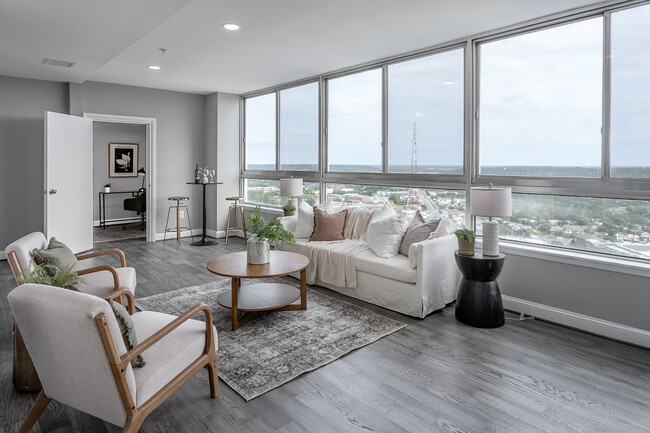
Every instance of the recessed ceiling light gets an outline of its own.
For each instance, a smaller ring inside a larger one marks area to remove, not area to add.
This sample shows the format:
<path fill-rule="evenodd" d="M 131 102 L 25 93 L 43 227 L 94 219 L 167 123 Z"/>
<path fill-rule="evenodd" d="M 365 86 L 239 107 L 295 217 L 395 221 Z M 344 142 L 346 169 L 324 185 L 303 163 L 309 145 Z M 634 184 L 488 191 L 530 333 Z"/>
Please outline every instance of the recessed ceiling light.
<path fill-rule="evenodd" d="M 234 31 L 239 30 L 239 25 L 232 23 L 225 23 L 227 24 L 223 24 L 222 27 L 227 30 Z"/>
<path fill-rule="evenodd" d="M 153 70 L 160 70 L 161 68 L 160 66 L 154 65 L 150 65 L 149 64 L 148 69 Z"/>
<path fill-rule="evenodd" d="M 76 63 L 63 60 L 59 60 L 46 58 L 42 60 L 42 64 L 57 66 L 70 68 L 71 67 L 75 65 L 75 64 Z"/>

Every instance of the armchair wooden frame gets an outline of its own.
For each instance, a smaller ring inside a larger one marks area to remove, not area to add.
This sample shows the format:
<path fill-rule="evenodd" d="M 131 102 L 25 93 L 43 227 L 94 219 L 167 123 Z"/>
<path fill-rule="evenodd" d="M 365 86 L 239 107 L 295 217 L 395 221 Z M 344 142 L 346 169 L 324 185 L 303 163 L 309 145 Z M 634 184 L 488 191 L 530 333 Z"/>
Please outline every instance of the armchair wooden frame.
<path fill-rule="evenodd" d="M 206 368 L 208 372 L 211 398 L 215 398 L 219 395 L 218 374 L 214 341 L 213 322 L 210 308 L 204 304 L 198 304 L 190 309 L 126 353 L 119 357 L 105 314 L 101 313 L 94 318 L 104 346 L 114 379 L 127 414 L 126 422 L 121 433 L 133 433 L 137 432 L 147 416 L 202 368 Z M 126 380 L 126 372 L 128 363 L 189 319 L 200 312 L 204 312 L 206 328 L 206 341 L 203 353 L 183 371 L 139 407 L 134 400 Z M 17 433 L 28 433 L 48 405 L 51 400 L 42 389 Z M 135 310 L 133 295 L 127 290 L 122 290 L 108 295 L 106 299 L 118 299 L 122 296 L 126 297 L 128 301 L 127 311 L 132 315 Z"/>

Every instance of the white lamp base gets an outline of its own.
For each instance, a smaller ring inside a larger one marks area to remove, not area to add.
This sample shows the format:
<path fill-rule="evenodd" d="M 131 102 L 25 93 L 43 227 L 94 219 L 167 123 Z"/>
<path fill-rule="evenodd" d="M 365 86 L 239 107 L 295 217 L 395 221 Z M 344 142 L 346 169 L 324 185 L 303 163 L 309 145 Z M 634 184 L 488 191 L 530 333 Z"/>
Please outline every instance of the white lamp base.
<path fill-rule="evenodd" d="M 482 225 L 482 239 L 483 255 L 488 256 L 499 256 L 499 223 L 496 221 L 483 220 Z"/>
<path fill-rule="evenodd" d="M 298 205 L 298 199 L 294 198 L 289 198 L 287 204 L 289 205 L 293 205 L 296 209 L 297 211 Z"/>

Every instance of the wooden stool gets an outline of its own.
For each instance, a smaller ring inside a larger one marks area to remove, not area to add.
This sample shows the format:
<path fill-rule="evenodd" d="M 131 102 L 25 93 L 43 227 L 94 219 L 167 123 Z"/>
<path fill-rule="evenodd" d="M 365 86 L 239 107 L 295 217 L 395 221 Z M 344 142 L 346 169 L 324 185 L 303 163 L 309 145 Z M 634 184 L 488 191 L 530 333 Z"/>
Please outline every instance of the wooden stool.
<path fill-rule="evenodd" d="M 164 236 L 163 243 L 164 244 L 166 237 L 167 232 L 176 232 L 177 241 L 180 246 L 181 243 L 181 237 L 180 235 L 181 231 L 188 231 L 188 230 L 192 233 L 191 223 L 187 206 L 181 204 L 182 201 L 188 201 L 190 197 L 180 196 L 173 196 L 168 198 L 168 200 L 175 201 L 177 202 L 176 205 L 169 206 L 165 230 Z M 169 217 L 172 209 L 176 208 L 176 227 L 168 228 Z M 185 207 L 185 211 L 187 215 L 188 226 L 181 226 L 180 218 L 180 209 Z M 193 240 L 193 234 L 191 234 L 192 238 Z"/>
<path fill-rule="evenodd" d="M 226 200 L 235 202 L 229 207 L 228 211 L 227 226 L 226 232 L 225 245 L 228 245 L 228 238 L 231 231 L 236 231 L 243 232 L 245 241 L 247 238 L 247 234 L 245 220 L 244 212 L 242 206 L 238 204 L 239 201 L 243 201 L 245 199 L 242 197 L 227 197 Z M 235 213 L 235 218 L 237 218 L 237 213 L 239 209 L 241 215 L 242 223 L 242 227 L 230 227 L 231 219 L 231 214 L 234 209 Z"/>

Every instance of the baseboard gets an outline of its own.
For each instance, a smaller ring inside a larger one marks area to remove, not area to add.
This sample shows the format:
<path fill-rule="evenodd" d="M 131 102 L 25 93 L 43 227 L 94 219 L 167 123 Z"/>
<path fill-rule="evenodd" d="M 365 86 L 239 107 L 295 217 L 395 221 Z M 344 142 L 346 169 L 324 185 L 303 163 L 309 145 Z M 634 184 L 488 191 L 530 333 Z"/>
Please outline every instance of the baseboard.
<path fill-rule="evenodd" d="M 200 238 L 202 235 L 202 229 L 193 229 L 190 234 L 190 231 L 182 231 L 180 234 L 182 238 L 194 236 L 198 236 Z M 225 231 L 217 231 L 208 229 L 206 232 L 206 236 L 214 238 L 221 238 L 225 237 Z M 167 232 L 167 240 L 176 238 L 176 232 Z M 164 233 L 157 233 L 155 238 L 157 242 L 164 239 Z"/>
<path fill-rule="evenodd" d="M 548 321 L 609 338 L 647 348 L 650 348 L 650 332 L 642 329 L 636 328 L 573 312 L 504 295 L 503 297 L 503 304 L 505 309 L 530 315 Z"/>
<path fill-rule="evenodd" d="M 138 217 L 131 217 L 127 218 L 107 219 L 105 222 L 107 226 L 123 224 L 140 222 L 142 218 Z M 99 227 L 100 225 L 100 221 L 98 220 L 94 220 L 93 223 L 93 227 Z"/>

